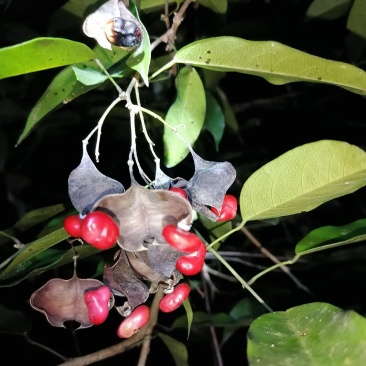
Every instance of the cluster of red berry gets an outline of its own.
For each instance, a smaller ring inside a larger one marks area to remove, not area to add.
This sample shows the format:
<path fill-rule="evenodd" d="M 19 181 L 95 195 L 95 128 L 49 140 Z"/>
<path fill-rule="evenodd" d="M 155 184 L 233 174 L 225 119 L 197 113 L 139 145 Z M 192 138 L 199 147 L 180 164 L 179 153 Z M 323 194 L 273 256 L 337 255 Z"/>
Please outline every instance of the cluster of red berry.
<path fill-rule="evenodd" d="M 64 222 L 64 228 L 70 236 L 80 238 L 89 244 L 101 250 L 110 249 L 116 244 L 119 236 L 119 227 L 111 216 L 102 211 L 94 211 L 89 213 L 83 218 L 78 215 L 67 216 Z M 173 225 L 166 225 L 163 229 L 162 234 L 166 242 L 176 250 L 188 254 L 179 257 L 176 263 L 177 270 L 184 275 L 191 276 L 198 274 L 203 269 L 206 252 L 206 247 L 203 241 L 195 234 Z M 112 294 L 108 286 L 104 285 L 95 290 L 87 291 L 83 297 L 88 311 L 90 322 L 95 325 L 103 323 L 107 318 L 109 311 L 109 304 Z M 117 331 L 118 337 L 127 338 L 134 334 L 150 320 L 150 309 L 145 305 L 139 305 L 121 323 Z M 160 302 L 159 307 L 161 311 L 167 313 L 176 310 L 188 297 L 191 289 L 185 282 L 174 287 L 172 291 L 164 296 Z M 236 216 L 237 208 L 237 201 L 235 197 L 230 195 L 225 195 L 221 211 L 220 213 L 214 208 L 210 209 L 218 216 L 218 222 L 231 220 Z M 183 188 L 171 188 L 169 189 L 187 199 L 187 194 Z"/>

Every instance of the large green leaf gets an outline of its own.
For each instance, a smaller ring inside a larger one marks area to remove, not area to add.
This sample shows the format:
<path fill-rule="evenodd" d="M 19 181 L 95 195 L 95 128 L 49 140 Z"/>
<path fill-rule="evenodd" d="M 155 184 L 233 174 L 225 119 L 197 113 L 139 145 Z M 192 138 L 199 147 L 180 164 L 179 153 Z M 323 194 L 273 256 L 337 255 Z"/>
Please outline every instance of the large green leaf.
<path fill-rule="evenodd" d="M 172 167 L 176 165 L 184 159 L 188 155 L 189 151 L 187 144 L 193 145 L 200 133 L 204 123 L 206 106 L 205 91 L 200 77 L 194 68 L 183 67 L 179 72 L 176 78 L 177 97 L 175 101 L 168 110 L 166 117 L 166 122 L 172 127 L 177 129 L 177 134 L 170 129 L 164 126 L 164 136 L 163 136 L 165 152 L 165 163 L 167 167 Z M 177 135 L 178 133 L 181 137 L 181 140 Z"/>
<path fill-rule="evenodd" d="M 319 18 L 327 20 L 333 20 L 345 15 L 348 11 L 353 1 L 354 0 L 313 0 L 307 10 L 306 15 L 307 19 Z"/>
<path fill-rule="evenodd" d="M 39 121 L 47 115 L 51 111 L 69 102 L 87 92 L 94 89 L 103 83 L 108 78 L 105 74 L 97 65 L 94 61 L 69 66 L 62 70 L 52 81 L 45 92 L 33 108 L 29 115 L 24 129 L 18 139 L 17 144 L 20 144 L 30 133 Z M 128 51 L 113 47 L 112 51 L 104 49 L 98 45 L 94 49 L 95 56 L 103 65 L 106 69 L 114 67 L 113 65 L 119 65 L 119 69 L 111 71 L 113 77 L 123 77 L 129 68 L 125 64 L 124 59 L 129 55 Z"/>
<path fill-rule="evenodd" d="M 27 266 L 26 262 L 30 260 L 36 256 L 40 253 L 55 245 L 68 238 L 69 236 L 63 228 L 52 233 L 24 246 L 17 254 L 7 267 L 6 265 L 5 270 L 0 271 L 0 281 L 7 278 L 12 276 L 20 272 Z"/>
<path fill-rule="evenodd" d="M 86 62 L 95 58 L 94 52 L 84 44 L 66 39 L 58 38 L 51 38 L 43 37 L 33 39 L 29 41 L 0 49 L 0 79 L 30 73 L 47 69 L 59 67 L 76 63 Z"/>
<path fill-rule="evenodd" d="M 159 332 L 159 336 L 169 350 L 174 359 L 175 363 L 176 366 L 188 366 L 188 353 L 185 345 L 181 342 L 175 339 L 168 335 Z"/>
<path fill-rule="evenodd" d="M 366 185 L 366 153 L 356 146 L 341 141 L 327 140 L 322 140 L 300 146 L 289 151 L 272 161 L 268 163 L 252 174 L 244 184 L 240 196 L 240 204 L 241 214 L 244 221 L 264 219 L 294 214 L 311 210 L 332 199 L 349 194 Z"/>
<path fill-rule="evenodd" d="M 226 36 L 222 37 L 207 38 L 189 44 L 178 51 L 171 62 L 164 66 L 159 72 L 169 69 L 174 63 L 182 63 L 213 70 L 225 72 L 236 72 L 254 75 L 262 77 L 272 84 L 281 85 L 286 83 L 303 81 L 330 84 L 338 86 L 358 94 L 366 95 L 366 72 L 358 67 L 345 63 L 326 59 L 309 54 L 274 41 L 251 41 L 235 37 Z"/>
<path fill-rule="evenodd" d="M 294 307 L 284 312 L 280 311 L 263 315 L 252 322 L 247 335 L 247 354 L 249 365 L 282 366 L 323 366 L 327 365 L 338 366 L 350 365 L 361 366 L 365 364 L 366 356 L 366 319 L 353 311 L 345 311 L 329 304 L 323 303 L 311 303 Z"/>
<path fill-rule="evenodd" d="M 365 39 L 366 39 L 366 4 L 365 0 L 354 0 L 353 4 L 348 17 L 347 22 L 347 29 L 354 33 L 355 34 Z"/>
<path fill-rule="evenodd" d="M 316 248 L 321 249 L 321 248 L 325 249 L 330 246 L 334 247 L 337 244 L 349 244 L 366 240 L 366 219 L 361 219 L 352 223 L 341 226 L 326 226 L 318 228 L 310 232 L 296 244 L 295 251 L 297 254 L 306 252 L 312 250 L 312 251 Z"/>

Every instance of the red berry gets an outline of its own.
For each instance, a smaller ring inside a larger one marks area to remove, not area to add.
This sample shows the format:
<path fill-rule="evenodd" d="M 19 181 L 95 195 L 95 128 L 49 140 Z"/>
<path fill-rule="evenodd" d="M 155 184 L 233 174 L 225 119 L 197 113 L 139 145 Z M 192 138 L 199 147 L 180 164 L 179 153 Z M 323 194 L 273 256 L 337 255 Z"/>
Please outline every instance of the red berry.
<path fill-rule="evenodd" d="M 160 300 L 159 307 L 162 312 L 168 313 L 173 311 L 177 309 L 188 297 L 191 290 L 189 286 L 185 283 L 181 283 L 175 287 L 171 293 L 166 295 Z"/>
<path fill-rule="evenodd" d="M 104 212 L 100 211 L 95 211 L 86 215 L 86 216 L 82 221 L 80 227 L 80 235 L 82 239 L 91 245 L 99 249 L 103 250 L 108 249 L 114 246 L 119 236 L 119 228 L 115 221 L 109 215 Z"/>
<path fill-rule="evenodd" d="M 176 187 L 172 187 L 168 190 L 174 192 L 178 194 L 182 197 L 186 199 L 187 198 L 187 194 L 185 190 L 181 188 Z"/>
<path fill-rule="evenodd" d="M 84 300 L 88 309 L 89 318 L 91 322 L 96 325 L 103 323 L 106 319 L 108 315 L 109 311 L 109 301 L 111 296 L 111 292 L 108 286 L 100 286 L 97 290 L 91 291 L 86 292 L 84 296 Z"/>
<path fill-rule="evenodd" d="M 128 338 L 138 332 L 141 328 L 147 324 L 150 318 L 150 310 L 148 306 L 144 305 L 140 305 L 132 311 L 132 313 L 122 321 L 117 330 L 117 335 L 121 338 Z"/>
<path fill-rule="evenodd" d="M 236 217 L 237 209 L 237 200 L 234 196 L 230 195 L 225 195 L 220 214 L 217 209 L 212 207 L 211 211 L 215 213 L 218 217 L 217 221 L 220 222 L 228 221 L 233 219 Z"/>
<path fill-rule="evenodd" d="M 179 251 L 186 252 L 196 252 L 200 248 L 202 241 L 198 236 L 193 233 L 184 230 L 177 227 L 173 225 L 168 225 L 163 228 L 162 234 L 167 243 L 171 245 L 174 248 Z"/>
<path fill-rule="evenodd" d="M 63 224 L 64 228 L 69 235 L 73 237 L 80 237 L 80 229 L 81 221 L 82 221 L 79 216 L 80 215 L 73 215 L 66 217 Z"/>
<path fill-rule="evenodd" d="M 204 243 L 202 242 L 200 247 L 197 252 L 190 254 L 186 256 L 183 256 L 178 259 L 176 263 L 176 267 L 178 271 L 185 275 L 190 276 L 196 275 L 197 274 L 202 270 L 206 253 L 206 247 Z"/>

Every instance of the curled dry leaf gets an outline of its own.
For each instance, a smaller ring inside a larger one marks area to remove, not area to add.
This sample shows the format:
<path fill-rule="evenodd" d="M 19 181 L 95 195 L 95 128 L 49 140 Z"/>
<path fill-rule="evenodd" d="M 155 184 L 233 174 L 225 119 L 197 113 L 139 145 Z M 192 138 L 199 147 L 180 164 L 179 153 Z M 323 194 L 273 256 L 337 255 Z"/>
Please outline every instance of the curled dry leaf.
<path fill-rule="evenodd" d="M 122 295 L 126 297 L 127 301 L 124 306 L 125 309 L 122 315 L 127 316 L 136 307 L 141 304 L 145 303 L 149 296 L 149 289 L 145 283 L 139 279 L 130 265 L 127 256 L 126 251 L 121 250 L 117 261 L 112 267 L 105 267 L 104 271 L 103 282 L 111 289 L 114 294 L 118 296 Z"/>
<path fill-rule="evenodd" d="M 175 265 L 178 258 L 185 254 L 172 249 L 168 244 L 150 246 L 148 251 L 132 252 L 121 250 L 117 261 L 113 266 L 105 267 L 103 282 L 110 287 L 113 292 L 116 296 L 125 296 L 127 300 L 123 307 L 125 309 L 121 311 L 122 315 L 126 316 L 139 305 L 144 303 L 148 298 L 150 293 L 156 292 L 160 284 L 170 287 L 174 286 L 180 281 L 180 274 Z M 150 282 L 150 288 L 148 288 L 144 281 Z"/>
<path fill-rule="evenodd" d="M 74 275 L 71 279 L 66 280 L 58 278 L 51 279 L 39 289 L 33 293 L 30 299 L 30 305 L 36 310 L 44 313 L 49 323 L 56 327 L 64 327 L 64 321 L 75 321 L 81 324 L 78 329 L 91 327 L 93 324 L 90 320 L 87 306 L 84 300 L 84 296 L 86 292 L 94 290 L 105 284 L 95 279 L 82 279 L 78 278 Z M 114 305 L 112 300 L 109 307 Z"/>
<path fill-rule="evenodd" d="M 214 162 L 204 160 L 191 150 L 194 161 L 195 168 L 195 172 L 192 178 L 188 181 L 186 189 L 193 208 L 197 211 L 213 221 L 216 221 L 218 217 L 215 213 L 211 211 L 211 207 L 215 208 L 219 212 L 220 212 L 226 192 L 235 180 L 236 176 L 235 168 L 228 162 Z"/>
<path fill-rule="evenodd" d="M 102 47 L 111 50 L 113 45 L 120 47 L 127 50 L 131 50 L 140 44 L 142 40 L 142 32 L 140 23 L 126 7 L 122 0 L 109 0 L 101 6 L 93 13 L 86 18 L 83 24 L 83 30 L 86 35 L 97 40 L 98 44 Z"/>
<path fill-rule="evenodd" d="M 84 215 L 91 211 L 91 209 L 96 201 L 108 194 L 124 193 L 124 186 L 119 182 L 102 174 L 96 167 L 90 158 L 88 154 L 85 146 L 84 146 L 82 158 L 79 166 L 70 173 L 68 180 L 68 191 L 70 199 L 73 205 L 78 212 Z"/>
<path fill-rule="evenodd" d="M 167 225 L 178 225 L 179 222 L 190 227 L 192 223 L 192 208 L 190 204 L 187 200 L 172 192 L 164 190 L 152 190 L 146 189 L 141 186 L 134 184 L 125 192 L 121 194 L 113 194 L 107 195 L 95 203 L 93 210 L 99 210 L 104 211 L 114 217 L 119 225 L 120 234 L 118 243 L 123 250 L 135 252 L 148 249 L 149 243 L 154 243 L 151 245 L 159 245 L 159 243 L 166 243 L 162 235 L 163 228 Z"/>

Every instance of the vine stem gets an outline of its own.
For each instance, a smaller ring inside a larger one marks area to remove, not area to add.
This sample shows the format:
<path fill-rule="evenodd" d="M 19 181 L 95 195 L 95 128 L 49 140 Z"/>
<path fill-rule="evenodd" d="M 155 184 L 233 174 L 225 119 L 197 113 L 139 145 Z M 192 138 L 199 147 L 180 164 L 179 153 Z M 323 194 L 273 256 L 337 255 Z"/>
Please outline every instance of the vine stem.
<path fill-rule="evenodd" d="M 246 222 L 247 221 L 242 221 L 237 227 L 226 233 L 212 242 L 207 246 L 207 250 L 211 249 L 214 245 L 221 241 L 225 238 L 231 235 L 235 232 L 241 230 L 244 226 Z"/>
<path fill-rule="evenodd" d="M 276 264 L 281 264 L 280 260 L 276 257 L 259 242 L 249 230 L 244 227 L 242 227 L 241 231 L 245 234 L 252 243 L 260 250 L 262 254 L 266 256 Z M 306 292 L 310 293 L 312 292 L 295 277 L 287 266 L 281 266 L 280 269 L 288 275 L 294 282 L 297 286 Z"/>
<path fill-rule="evenodd" d="M 265 302 L 250 286 L 246 281 L 242 279 L 242 278 L 218 252 L 212 248 L 207 249 L 229 270 L 238 281 L 242 284 L 243 288 L 247 289 L 255 298 L 258 302 L 262 304 L 269 312 L 273 312 L 273 311 Z"/>
<path fill-rule="evenodd" d="M 253 284 L 256 280 L 264 275 L 269 272 L 270 272 L 275 269 L 280 268 L 287 265 L 291 265 L 295 263 L 301 256 L 302 255 L 296 255 L 295 257 L 290 260 L 285 261 L 272 266 L 262 271 L 256 275 L 251 278 L 248 282 L 249 285 Z"/>

